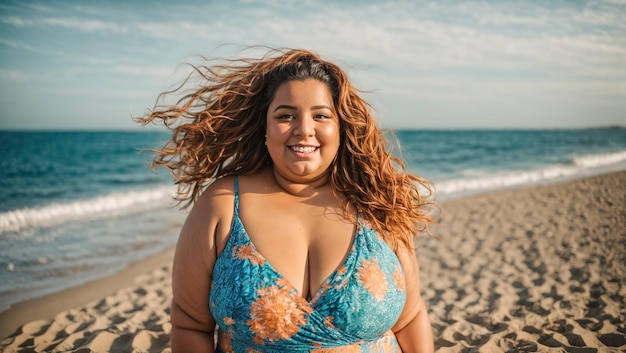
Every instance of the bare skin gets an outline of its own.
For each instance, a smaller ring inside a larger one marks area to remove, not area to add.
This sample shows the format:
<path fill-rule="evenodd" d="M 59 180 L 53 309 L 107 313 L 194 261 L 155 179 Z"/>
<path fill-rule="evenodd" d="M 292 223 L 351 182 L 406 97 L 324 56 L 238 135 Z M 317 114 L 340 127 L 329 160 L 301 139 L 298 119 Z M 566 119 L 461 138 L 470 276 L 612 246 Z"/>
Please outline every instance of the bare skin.
<path fill-rule="evenodd" d="M 340 203 L 334 196 L 328 184 L 308 191 L 306 196 L 294 196 L 287 193 L 275 183 L 272 170 L 266 172 L 240 179 L 240 192 L 241 218 L 252 241 L 257 249 L 274 268 L 297 289 L 303 297 L 310 300 L 319 289 L 327 278 L 343 261 L 351 245 L 355 230 L 355 225 L 344 219 Z M 261 187 L 262 193 L 256 192 Z"/>
<path fill-rule="evenodd" d="M 316 294 L 329 275 L 343 262 L 352 245 L 356 229 L 354 224 L 344 216 L 341 197 L 334 194 L 328 179 L 328 169 L 337 151 L 339 142 L 339 122 L 334 114 L 330 94 L 324 85 L 314 80 L 286 82 L 279 86 L 267 114 L 267 147 L 275 163 L 263 172 L 239 177 L 240 217 L 254 245 L 264 258 L 308 300 Z M 234 214 L 234 179 L 230 177 L 215 181 L 201 196 L 194 205 L 181 232 L 174 261 L 173 276 L 172 331 L 171 336 L 173 352 L 214 352 L 214 338 L 215 322 L 210 313 L 207 302 L 214 263 L 226 246 Z M 393 329 L 404 352 L 432 352 L 432 335 L 429 321 L 419 290 L 419 270 L 416 259 L 411 250 L 401 248 L 397 253 L 406 274 L 407 300 L 404 311 Z"/>
<path fill-rule="evenodd" d="M 252 240 L 259 251 L 304 297 L 308 298 L 317 291 L 326 278 L 344 259 L 351 246 L 354 235 L 354 225 L 338 216 L 338 203 L 334 209 L 326 207 L 324 212 L 312 201 L 320 201 L 326 197 L 320 195 L 303 200 L 296 207 L 289 200 L 293 195 L 274 194 L 279 186 L 265 186 L 262 193 L 252 191 L 257 183 L 271 182 L 273 173 L 270 169 L 260 174 L 240 178 L 241 217 Z M 233 217 L 234 191 L 232 178 L 225 178 L 214 183 L 196 203 L 183 228 L 175 256 L 173 280 L 174 298 L 172 305 L 172 347 L 174 352 L 213 352 L 215 323 L 210 313 L 207 303 L 213 264 L 226 245 Z M 412 250 L 404 249 L 397 252 L 406 275 L 407 302 L 400 318 L 393 328 L 399 343 L 404 352 L 430 352 L 434 350 L 430 322 L 419 289 L 419 268 Z M 289 213 L 309 215 L 298 219 L 309 219 L 309 223 L 291 222 L 293 218 L 283 215 L 285 206 L 289 206 Z M 308 228 L 317 231 L 309 231 L 307 236 L 295 236 Z M 261 233 L 256 232 L 256 228 L 269 231 Z M 275 226 L 288 225 L 282 229 Z M 277 214 L 280 218 L 270 218 Z M 319 225 L 328 224 L 328 228 Z"/>

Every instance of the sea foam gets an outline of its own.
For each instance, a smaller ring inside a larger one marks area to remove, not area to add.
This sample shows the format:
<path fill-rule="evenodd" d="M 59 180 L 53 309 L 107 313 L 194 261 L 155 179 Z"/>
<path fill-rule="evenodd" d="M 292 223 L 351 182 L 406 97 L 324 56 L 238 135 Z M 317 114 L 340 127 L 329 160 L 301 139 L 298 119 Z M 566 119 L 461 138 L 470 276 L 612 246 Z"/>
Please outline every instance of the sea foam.
<path fill-rule="evenodd" d="M 54 203 L 41 207 L 21 209 L 0 213 L 0 233 L 20 230 L 26 228 L 48 226 L 79 218 L 97 218 L 115 215 L 128 210 L 136 211 L 149 209 L 164 205 L 173 198 L 173 188 L 161 186 L 153 189 L 141 190 L 133 190 L 122 192 L 115 192 L 107 195 L 64 203 Z"/>
<path fill-rule="evenodd" d="M 619 151 L 621 152 L 609 153 L 595 154 L 580 156 L 574 156 L 573 160 L 575 165 L 587 168 L 594 168 L 614 164 L 620 163 L 626 161 L 626 151 Z"/>
<path fill-rule="evenodd" d="M 574 177 L 591 175 L 601 172 L 626 169 L 626 150 L 613 153 L 592 154 L 572 156 L 570 163 L 564 164 L 555 164 L 536 169 L 499 172 L 486 175 L 445 180 L 435 183 L 437 194 L 447 196 L 457 194 L 472 193 L 523 186 L 532 185 Z M 467 175 L 476 175 L 474 172 Z"/>

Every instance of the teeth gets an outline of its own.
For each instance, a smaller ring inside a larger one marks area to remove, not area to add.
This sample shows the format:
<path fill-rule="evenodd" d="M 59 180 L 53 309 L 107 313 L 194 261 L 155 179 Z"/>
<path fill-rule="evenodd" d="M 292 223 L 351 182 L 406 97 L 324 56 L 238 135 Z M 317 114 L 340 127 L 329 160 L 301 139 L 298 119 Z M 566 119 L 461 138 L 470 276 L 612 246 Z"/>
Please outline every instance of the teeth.
<path fill-rule="evenodd" d="M 309 147 L 298 146 L 294 146 L 290 148 L 296 152 L 304 153 L 308 153 L 312 152 L 317 148 L 315 147 L 307 146 Z"/>

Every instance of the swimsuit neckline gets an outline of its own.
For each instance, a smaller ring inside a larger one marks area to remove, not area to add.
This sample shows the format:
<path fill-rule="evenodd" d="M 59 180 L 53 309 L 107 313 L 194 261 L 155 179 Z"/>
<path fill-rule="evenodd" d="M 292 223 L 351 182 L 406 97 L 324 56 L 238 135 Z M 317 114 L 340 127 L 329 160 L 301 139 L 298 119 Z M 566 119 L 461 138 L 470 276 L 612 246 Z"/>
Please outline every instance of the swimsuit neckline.
<path fill-rule="evenodd" d="M 362 226 L 359 218 L 359 214 L 357 211 L 357 221 L 356 230 L 352 240 L 349 251 L 346 255 L 343 260 L 325 279 L 310 300 L 302 295 L 302 293 L 285 277 L 276 269 L 258 249 L 250 237 L 243 222 L 240 217 L 239 212 L 239 180 L 238 176 L 235 176 L 234 181 L 234 194 L 235 198 L 234 203 L 234 222 L 237 222 L 241 228 L 243 234 L 244 240 L 250 244 L 252 248 L 264 262 L 273 273 L 280 278 L 288 285 L 289 289 L 294 290 L 297 294 L 303 298 L 312 306 L 324 295 L 326 289 L 335 279 L 340 270 L 347 265 L 349 260 L 356 252 L 356 246 L 358 237 L 360 237 L 362 232 Z M 231 231 L 231 239 L 227 242 L 230 243 L 233 235 Z"/>
<path fill-rule="evenodd" d="M 252 248 L 264 262 L 264 263 L 270 270 L 287 284 L 290 290 L 294 290 L 308 302 L 313 307 L 323 296 L 325 292 L 325 288 L 329 286 L 335 279 L 342 268 L 346 266 L 349 260 L 356 252 L 356 245 L 358 237 L 361 235 L 361 228 L 357 221 L 357 228 L 354 235 L 348 252 L 342 261 L 325 279 L 310 300 L 302 294 L 291 282 L 291 281 L 281 274 L 261 252 L 259 252 L 256 246 L 250 237 L 239 215 L 239 211 L 237 206 L 235 213 L 235 217 L 234 221 L 240 224 L 242 236 L 245 238 L 243 240 L 249 243 Z"/>

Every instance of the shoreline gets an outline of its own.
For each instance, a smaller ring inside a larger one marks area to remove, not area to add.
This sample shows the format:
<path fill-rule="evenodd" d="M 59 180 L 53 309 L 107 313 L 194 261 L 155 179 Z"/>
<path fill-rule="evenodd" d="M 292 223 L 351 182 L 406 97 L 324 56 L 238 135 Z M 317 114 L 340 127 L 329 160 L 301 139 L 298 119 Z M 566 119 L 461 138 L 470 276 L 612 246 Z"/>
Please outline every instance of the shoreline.
<path fill-rule="evenodd" d="M 626 248 L 626 170 L 552 184 L 497 191 L 442 201 L 441 224 L 434 230 L 441 238 L 422 238 L 417 251 L 421 269 L 422 294 L 431 318 L 438 352 L 460 352 L 464 350 L 507 351 L 542 351 L 618 352 L 626 348 Z M 87 348 L 93 351 L 169 351 L 170 266 L 174 251 L 172 247 L 159 254 L 134 263 L 116 274 L 56 293 L 16 304 L 0 315 L 0 349 L 9 352 L 29 352 L 55 349 L 72 352 Z"/>
<path fill-rule="evenodd" d="M 175 246 L 171 246 L 159 253 L 132 263 L 125 268 L 113 274 L 87 282 L 77 286 L 67 288 L 61 291 L 13 304 L 10 308 L 0 313 L 0 339 L 4 338 L 14 332 L 19 326 L 35 320 L 49 320 L 59 313 L 73 308 L 83 306 L 91 302 L 113 294 L 117 291 L 135 285 L 137 280 L 153 271 L 171 263 L 174 254 Z"/>

